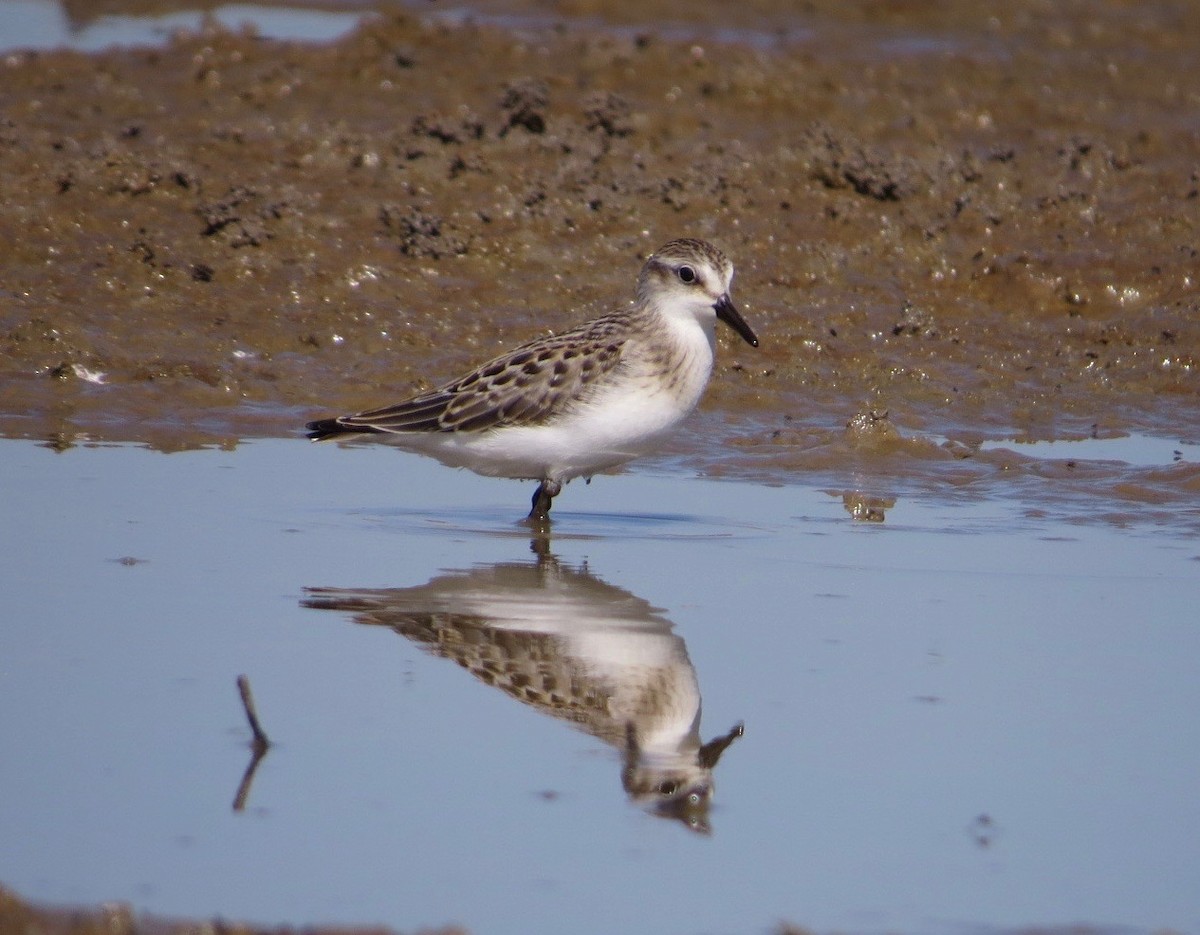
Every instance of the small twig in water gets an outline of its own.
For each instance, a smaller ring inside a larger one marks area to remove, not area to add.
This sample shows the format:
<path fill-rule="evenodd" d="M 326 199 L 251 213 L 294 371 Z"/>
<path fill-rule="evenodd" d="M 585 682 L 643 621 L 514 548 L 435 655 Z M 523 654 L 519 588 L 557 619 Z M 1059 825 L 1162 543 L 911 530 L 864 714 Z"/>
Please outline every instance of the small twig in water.
<path fill-rule="evenodd" d="M 271 742 L 263 730 L 259 721 L 247 676 L 243 674 L 237 677 L 237 684 L 246 715 L 254 737 L 252 745 L 256 752 L 262 753 L 271 746 Z"/>
<path fill-rule="evenodd" d="M 253 734 L 253 739 L 251 743 L 252 756 L 236 792 L 233 808 L 235 812 L 243 812 L 250 790 L 254 775 L 261 760 L 271 745 L 270 741 L 263 730 L 258 719 L 247 675 L 238 675 L 237 684 L 245 712 Z"/>

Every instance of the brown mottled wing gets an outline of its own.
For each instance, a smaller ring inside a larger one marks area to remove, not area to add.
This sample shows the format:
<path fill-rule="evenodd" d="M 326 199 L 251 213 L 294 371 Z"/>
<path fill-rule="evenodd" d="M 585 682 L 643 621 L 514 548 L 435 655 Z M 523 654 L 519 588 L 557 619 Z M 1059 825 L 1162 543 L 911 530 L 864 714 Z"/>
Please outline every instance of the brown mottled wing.
<path fill-rule="evenodd" d="M 574 331 L 535 340 L 491 361 L 467 375 L 444 386 L 395 405 L 379 408 L 335 420 L 344 429 L 394 433 L 480 431 L 502 425 L 536 425 L 587 394 L 596 381 L 619 364 L 625 340 L 611 318 L 598 320 Z"/>

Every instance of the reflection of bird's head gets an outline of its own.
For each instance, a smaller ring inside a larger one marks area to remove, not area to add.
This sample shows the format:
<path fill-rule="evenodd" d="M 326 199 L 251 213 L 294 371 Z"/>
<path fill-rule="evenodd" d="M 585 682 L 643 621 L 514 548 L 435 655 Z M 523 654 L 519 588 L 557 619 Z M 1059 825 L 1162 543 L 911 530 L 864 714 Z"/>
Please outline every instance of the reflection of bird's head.
<path fill-rule="evenodd" d="M 721 755 L 745 730 L 740 722 L 726 734 L 716 738 L 696 749 L 679 751 L 670 755 L 648 752 L 639 746 L 634 723 L 626 724 L 626 742 L 621 784 L 630 798 L 653 814 L 678 820 L 695 832 L 707 834 L 711 831 L 708 815 L 715 786 L 712 773 Z"/>

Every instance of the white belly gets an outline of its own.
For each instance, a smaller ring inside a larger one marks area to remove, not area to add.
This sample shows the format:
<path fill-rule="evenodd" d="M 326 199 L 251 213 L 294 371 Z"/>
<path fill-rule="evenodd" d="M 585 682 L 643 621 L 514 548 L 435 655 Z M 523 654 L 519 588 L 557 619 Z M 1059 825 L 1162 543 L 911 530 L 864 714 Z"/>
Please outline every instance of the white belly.
<path fill-rule="evenodd" d="M 603 398 L 553 423 L 534 426 L 509 426 L 478 433 L 457 433 L 379 436 L 381 440 L 435 457 L 447 465 L 467 468 L 485 476 L 564 481 L 609 469 L 656 450 L 671 435 L 688 412 L 669 402 L 642 394 L 605 402 Z"/>

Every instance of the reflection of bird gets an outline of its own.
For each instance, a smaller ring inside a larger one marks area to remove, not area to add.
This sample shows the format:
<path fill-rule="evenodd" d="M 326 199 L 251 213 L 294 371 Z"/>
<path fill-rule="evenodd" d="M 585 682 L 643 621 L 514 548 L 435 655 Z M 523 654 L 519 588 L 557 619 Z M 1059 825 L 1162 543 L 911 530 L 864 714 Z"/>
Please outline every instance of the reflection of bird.
<path fill-rule="evenodd" d="M 566 481 L 612 468 L 656 449 L 698 403 L 710 376 L 714 360 L 716 319 L 725 321 L 754 347 L 758 340 L 729 298 L 733 264 L 711 244 L 694 240 L 675 240 L 656 250 L 642 266 L 634 304 L 565 332 L 532 341 L 443 386 L 394 405 L 308 423 L 309 437 L 318 440 L 365 433 L 483 475 L 538 480 L 530 519 L 547 520 L 551 502 Z"/>
<path fill-rule="evenodd" d="M 480 679 L 544 713 L 567 720 L 619 750 L 623 758 L 622 781 L 628 796 L 657 814 L 679 818 L 695 830 L 708 831 L 707 814 L 713 790 L 712 772 L 722 752 L 742 733 L 741 725 L 704 745 L 699 734 L 701 699 L 695 673 L 682 639 L 672 632 L 672 624 L 646 602 L 593 576 L 585 568 L 571 569 L 547 554 L 534 563 L 501 564 L 448 573 L 416 588 L 372 590 L 310 589 L 304 606 L 351 612 L 356 622 L 390 627 L 435 655 L 451 659 Z"/>

